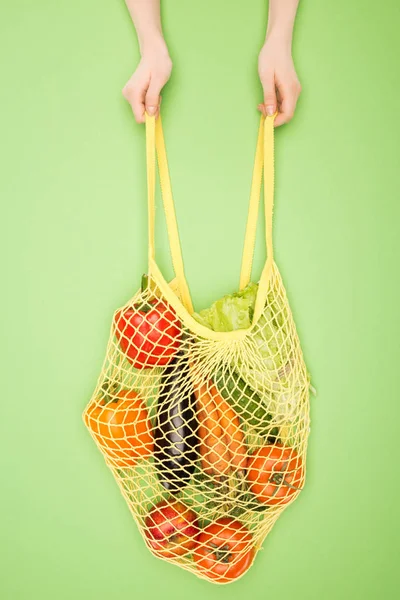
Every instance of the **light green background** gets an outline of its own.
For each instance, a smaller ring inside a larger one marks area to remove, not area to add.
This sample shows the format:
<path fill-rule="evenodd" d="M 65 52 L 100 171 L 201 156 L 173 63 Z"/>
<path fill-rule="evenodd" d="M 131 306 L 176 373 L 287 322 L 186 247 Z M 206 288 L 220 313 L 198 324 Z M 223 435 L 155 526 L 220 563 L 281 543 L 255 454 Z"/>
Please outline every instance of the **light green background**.
<path fill-rule="evenodd" d="M 81 421 L 81 413 L 91 393 L 103 359 L 112 311 L 134 293 L 146 263 L 144 132 L 134 121 L 120 91 L 139 59 L 135 35 L 122 1 L 25 0 L 2 2 L 0 31 L 1 57 L 1 192 L 3 223 L 2 313 L 4 320 L 0 425 L 1 519 L 0 597 L 4 600 L 152 600 L 215 599 L 289 600 L 390 599 L 398 597 L 399 521 L 399 266 L 398 235 L 400 219 L 398 173 L 399 145 L 399 4 L 394 0 L 379 3 L 371 0 L 302 1 L 293 50 L 304 91 L 293 123 L 277 132 L 277 190 L 275 220 L 276 257 L 288 289 L 308 365 L 320 396 L 313 400 L 308 483 L 299 500 L 280 518 L 248 575 L 232 586 L 216 587 L 152 557 L 145 549 L 123 499 Z M 262 42 L 266 16 L 265 0 L 247 2 L 170 0 L 164 3 L 164 24 L 174 63 L 173 77 L 164 94 L 165 127 L 186 267 L 197 309 L 237 287 L 246 211 L 258 119 L 255 107 L 261 96 L 256 70 L 256 56 Z M 159 252 L 164 270 L 169 274 L 165 237 L 160 225 Z M 262 247 L 258 245 L 257 266 L 261 265 Z"/>

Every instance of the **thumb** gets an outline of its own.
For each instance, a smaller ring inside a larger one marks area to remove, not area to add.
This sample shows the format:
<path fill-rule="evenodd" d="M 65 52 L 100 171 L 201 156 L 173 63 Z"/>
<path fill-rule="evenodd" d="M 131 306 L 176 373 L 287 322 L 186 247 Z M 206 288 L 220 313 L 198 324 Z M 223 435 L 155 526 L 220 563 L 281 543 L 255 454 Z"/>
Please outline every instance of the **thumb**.
<path fill-rule="evenodd" d="M 150 116 L 154 116 L 157 112 L 160 102 L 160 94 L 162 86 L 157 80 L 151 78 L 150 84 L 147 91 L 145 99 L 145 103 L 146 111 Z"/>
<path fill-rule="evenodd" d="M 264 103 L 266 110 L 266 115 L 270 116 L 274 115 L 277 109 L 277 102 L 275 84 L 273 76 L 267 82 L 263 82 L 264 99 Z"/>

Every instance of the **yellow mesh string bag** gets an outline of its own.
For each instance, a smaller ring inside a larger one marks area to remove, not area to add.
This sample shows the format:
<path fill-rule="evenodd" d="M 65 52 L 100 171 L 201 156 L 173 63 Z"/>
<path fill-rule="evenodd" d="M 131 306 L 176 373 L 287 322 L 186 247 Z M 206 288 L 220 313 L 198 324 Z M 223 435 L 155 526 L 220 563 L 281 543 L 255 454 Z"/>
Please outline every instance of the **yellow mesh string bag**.
<path fill-rule="evenodd" d="M 229 323 L 216 319 L 218 304 L 196 316 L 194 311 L 185 277 L 169 177 L 161 119 L 146 118 L 146 131 L 149 228 L 149 266 L 140 291 L 114 314 L 104 365 L 92 398 L 84 411 L 84 421 L 116 480 L 147 546 L 153 554 L 215 583 L 228 583 L 242 576 L 251 565 L 266 536 L 284 509 L 294 501 L 304 486 L 307 440 L 309 432 L 309 379 L 282 280 L 273 258 L 272 223 L 274 184 L 273 144 L 274 117 L 262 118 L 259 131 L 241 273 L 239 292 L 219 301 L 225 307 L 243 303 L 242 311 L 248 318 Z M 156 156 L 158 160 L 159 173 L 175 278 L 168 284 L 156 264 L 154 243 Z M 263 172 L 264 176 L 264 204 L 267 258 L 258 284 L 250 282 Z"/>

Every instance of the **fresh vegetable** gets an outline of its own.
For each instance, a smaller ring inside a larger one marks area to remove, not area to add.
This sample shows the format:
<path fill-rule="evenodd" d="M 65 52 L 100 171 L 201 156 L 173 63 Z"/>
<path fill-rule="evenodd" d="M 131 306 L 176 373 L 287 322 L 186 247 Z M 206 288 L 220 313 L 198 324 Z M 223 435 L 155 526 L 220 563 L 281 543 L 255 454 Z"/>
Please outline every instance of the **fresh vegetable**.
<path fill-rule="evenodd" d="M 91 431 L 112 464 L 117 467 L 133 467 L 138 459 L 150 456 L 153 451 L 153 437 L 145 403 L 139 397 L 136 392 L 124 389 L 114 394 L 110 391 L 106 392 L 103 387 L 103 394 L 98 401 L 90 405 L 84 416 L 86 425 Z"/>
<path fill-rule="evenodd" d="M 223 583 L 232 581 L 243 575 L 252 563 L 255 553 L 251 534 L 243 524 L 236 520 L 227 517 L 221 518 L 207 526 L 199 535 L 193 557 L 200 572 L 208 578 Z"/>
<path fill-rule="evenodd" d="M 198 423 L 195 411 L 196 400 L 189 375 L 189 366 L 187 360 L 179 353 L 166 368 L 161 380 L 156 419 L 154 455 L 160 481 L 164 487 L 172 493 L 176 492 L 188 482 L 195 469 L 195 462 L 198 457 L 199 444 L 198 435 Z"/>
<path fill-rule="evenodd" d="M 235 369 L 245 382 L 263 398 L 269 398 L 268 410 L 281 420 L 292 421 L 298 413 L 300 404 L 308 397 L 309 389 L 309 379 L 304 365 L 299 364 L 293 354 L 296 336 L 285 298 L 271 289 L 267 296 L 263 311 L 252 332 L 251 339 L 254 351 L 255 360 L 238 362 Z"/>
<path fill-rule="evenodd" d="M 179 501 L 172 501 L 164 500 L 155 506 L 148 515 L 145 521 L 145 534 L 149 545 L 156 554 L 165 558 L 172 558 L 184 555 L 190 552 L 196 544 L 196 538 L 199 533 L 196 513 L 190 509 L 183 503 Z"/>
<path fill-rule="evenodd" d="M 202 467 L 205 473 L 219 477 L 226 475 L 233 470 L 244 471 L 247 461 L 247 451 L 244 441 L 244 435 L 241 429 L 239 417 L 234 410 L 219 393 L 213 383 L 195 383 L 194 388 L 197 401 L 197 410 L 199 422 L 200 452 L 202 459 Z M 192 364 L 191 368 L 192 374 L 196 382 L 196 371 Z"/>
<path fill-rule="evenodd" d="M 202 402 L 199 401 L 197 411 L 199 422 L 200 451 L 202 468 L 205 473 L 209 475 L 222 476 L 228 473 L 231 467 L 230 462 L 231 458 L 219 421 L 219 414 L 214 403 L 208 395 L 203 395 L 203 391 L 199 390 L 197 394 L 197 398 L 202 398 Z M 205 397 L 208 400 L 204 401 Z"/>
<path fill-rule="evenodd" d="M 115 333 L 121 347 L 127 359 L 136 369 L 140 369 L 167 365 L 176 353 L 180 345 L 181 325 L 172 308 L 160 299 L 145 300 L 142 304 L 118 310 L 114 317 Z M 147 276 L 143 276 L 142 283 L 142 290 L 145 291 L 147 286 Z"/>
<path fill-rule="evenodd" d="M 269 506 L 278 505 L 282 505 L 288 503 L 297 492 L 302 489 L 304 481 L 304 472 L 302 460 L 294 448 L 286 447 L 281 444 L 275 444 L 262 447 L 249 457 L 248 464 L 247 477 L 251 492 L 257 497 L 258 501 Z"/>
<path fill-rule="evenodd" d="M 255 428 L 261 435 L 268 436 L 269 441 L 274 442 L 279 433 L 279 428 L 270 426 L 272 416 L 267 410 L 259 395 L 241 378 L 232 370 L 228 367 L 219 369 L 213 378 L 216 386 L 222 397 L 230 403 L 246 424 Z"/>
<path fill-rule="evenodd" d="M 293 368 L 294 364 L 292 353 L 294 332 L 291 331 L 291 320 L 288 313 L 286 299 L 272 288 L 268 294 L 262 314 L 252 329 L 249 339 L 254 360 L 239 360 L 234 364 L 235 372 L 264 402 L 269 413 L 273 413 L 284 419 L 293 419 L 303 399 L 309 396 L 309 378 L 304 368 L 304 372 L 299 372 Z M 230 331 L 243 328 L 250 328 L 252 324 L 258 285 L 251 282 L 244 290 L 224 297 L 214 303 L 211 307 L 193 315 L 201 324 L 216 331 Z"/>
<path fill-rule="evenodd" d="M 225 296 L 213 303 L 209 308 L 193 314 L 193 317 L 201 324 L 215 331 L 230 331 L 247 328 L 251 327 L 254 310 L 255 300 L 258 288 L 257 284 L 250 283 L 244 290 Z"/>
<path fill-rule="evenodd" d="M 241 428 L 240 418 L 234 410 L 219 393 L 215 386 L 210 384 L 209 389 L 211 398 L 214 402 L 220 417 L 220 422 L 221 428 L 224 433 L 224 438 L 231 457 L 231 463 L 234 469 L 241 471 L 247 466 L 247 450 L 244 439 L 244 434 Z"/>

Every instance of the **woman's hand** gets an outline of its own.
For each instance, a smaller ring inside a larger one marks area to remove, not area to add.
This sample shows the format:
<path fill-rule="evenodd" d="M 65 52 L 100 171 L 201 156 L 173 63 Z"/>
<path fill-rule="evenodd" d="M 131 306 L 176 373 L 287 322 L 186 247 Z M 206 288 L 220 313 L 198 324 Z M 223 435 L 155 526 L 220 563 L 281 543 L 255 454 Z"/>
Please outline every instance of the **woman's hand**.
<path fill-rule="evenodd" d="M 170 78 L 172 67 L 172 63 L 164 40 L 159 40 L 153 43 L 148 47 L 143 49 L 141 59 L 136 70 L 124 87 L 122 93 L 131 106 L 137 123 L 143 123 L 145 119 L 145 111 L 150 115 L 158 116 L 161 99 L 161 90 Z"/>
<path fill-rule="evenodd" d="M 265 115 L 273 115 L 277 110 L 279 113 L 275 120 L 275 127 L 288 122 L 292 119 L 301 90 L 301 86 L 296 73 L 291 54 L 291 49 L 279 39 L 267 39 L 259 55 L 258 68 L 261 82 L 264 94 L 264 103 L 258 106 L 259 110 Z"/>
<path fill-rule="evenodd" d="M 264 93 L 264 103 L 258 106 L 259 110 L 266 116 L 279 112 L 275 120 L 275 127 L 290 121 L 294 114 L 297 101 L 301 91 L 301 87 L 294 66 L 291 51 L 294 24 L 299 0 L 269 0 L 268 26 L 265 43 L 259 55 L 258 70 Z"/>

